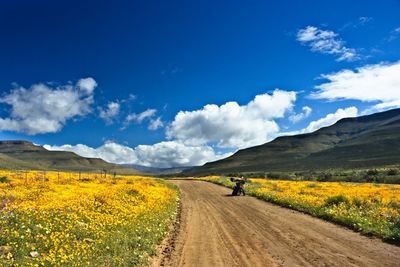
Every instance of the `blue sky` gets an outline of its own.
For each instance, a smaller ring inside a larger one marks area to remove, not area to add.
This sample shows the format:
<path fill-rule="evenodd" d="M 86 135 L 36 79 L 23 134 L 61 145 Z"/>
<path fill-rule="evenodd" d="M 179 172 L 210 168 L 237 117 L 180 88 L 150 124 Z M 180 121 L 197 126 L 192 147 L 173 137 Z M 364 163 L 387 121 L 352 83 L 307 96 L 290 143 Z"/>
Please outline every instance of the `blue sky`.
<path fill-rule="evenodd" d="M 112 1 L 8 1 L 0 4 L 0 139 L 27 139 L 51 149 L 71 150 L 85 156 L 101 157 L 112 162 L 125 162 L 164 167 L 199 164 L 226 156 L 238 149 L 263 143 L 280 135 L 309 132 L 333 123 L 343 117 L 366 114 L 400 106 L 400 1 L 307 1 Z"/>

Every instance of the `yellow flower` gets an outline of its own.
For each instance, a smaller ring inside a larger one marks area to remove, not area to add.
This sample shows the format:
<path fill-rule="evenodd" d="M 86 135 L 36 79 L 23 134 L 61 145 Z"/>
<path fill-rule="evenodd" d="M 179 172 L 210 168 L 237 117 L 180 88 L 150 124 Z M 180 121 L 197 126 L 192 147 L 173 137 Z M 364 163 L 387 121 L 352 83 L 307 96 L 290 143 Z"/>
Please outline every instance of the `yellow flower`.
<path fill-rule="evenodd" d="M 157 229 L 153 226 L 160 224 L 165 228 L 169 221 L 162 219 L 175 213 L 178 198 L 176 190 L 152 178 L 136 176 L 118 176 L 104 175 L 93 173 L 80 173 L 28 171 L 12 172 L 0 169 L 0 176 L 9 176 L 11 187 L 0 183 L 0 203 L 7 203 L 5 207 L 0 210 L 0 218 L 6 218 L 0 221 L 0 233 L 8 243 L 15 242 L 14 247 L 34 251 L 40 251 L 40 257 L 34 258 L 38 265 L 68 265 L 81 266 L 88 262 L 99 259 L 99 255 L 107 254 L 112 248 L 110 244 L 119 238 L 128 238 L 125 231 L 134 232 L 140 236 L 146 228 L 152 243 L 159 242 Z M 16 265 L 31 265 L 31 258 L 20 256 L 16 259 Z M 10 265 L 10 260 L 0 259 L 0 265 Z M 145 251 L 141 249 L 136 253 L 132 252 L 131 255 L 144 255 Z M 112 260 L 119 261 L 118 255 Z"/>

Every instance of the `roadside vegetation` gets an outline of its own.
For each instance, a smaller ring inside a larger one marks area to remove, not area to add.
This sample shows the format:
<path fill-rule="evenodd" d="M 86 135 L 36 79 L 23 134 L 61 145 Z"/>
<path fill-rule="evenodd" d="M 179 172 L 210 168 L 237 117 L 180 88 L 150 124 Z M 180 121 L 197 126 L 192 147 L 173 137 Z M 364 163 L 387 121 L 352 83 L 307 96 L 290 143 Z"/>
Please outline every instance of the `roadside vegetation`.
<path fill-rule="evenodd" d="M 332 182 L 345 182 L 368 183 L 400 184 L 400 166 L 390 166 L 392 167 L 364 169 L 343 169 L 345 170 L 338 169 L 316 170 L 292 172 L 237 172 L 227 173 L 226 176 L 241 177 L 239 176 L 249 177 L 261 177 L 272 180 L 282 180 L 305 181 Z"/>
<path fill-rule="evenodd" d="M 246 193 L 257 198 L 328 220 L 344 225 L 367 235 L 373 235 L 381 238 L 387 241 L 398 243 L 400 242 L 400 185 L 393 185 L 373 183 L 324 182 L 312 181 L 293 181 L 262 179 L 257 179 L 251 178 L 246 185 Z M 228 177 L 212 176 L 200 178 L 200 179 L 217 184 L 230 187 L 235 186 Z"/>
<path fill-rule="evenodd" d="M 100 174 L 56 172 L 44 172 L 28 171 L 18 172 L 0 171 L 0 266 L 133 266 L 145 264 L 150 255 L 154 254 L 156 246 L 162 241 L 176 215 L 179 195 L 177 189 L 169 183 L 155 179 L 137 176 L 119 176 Z"/>

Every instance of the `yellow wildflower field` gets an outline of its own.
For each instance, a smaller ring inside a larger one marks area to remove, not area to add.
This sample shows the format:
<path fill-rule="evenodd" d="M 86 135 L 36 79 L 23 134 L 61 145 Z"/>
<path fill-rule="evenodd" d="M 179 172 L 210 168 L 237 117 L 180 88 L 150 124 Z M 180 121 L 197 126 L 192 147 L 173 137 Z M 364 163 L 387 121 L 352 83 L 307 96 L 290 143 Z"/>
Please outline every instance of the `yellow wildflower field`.
<path fill-rule="evenodd" d="M 137 176 L 118 176 L 101 174 L 79 173 L 26 171 L 14 172 L 0 170 L 0 266 L 129 266 L 143 264 L 154 251 L 156 244 L 160 242 L 168 231 L 168 227 L 175 218 L 178 200 L 178 192 L 175 187 L 161 180 Z"/>
<path fill-rule="evenodd" d="M 400 242 L 400 185 L 388 184 L 362 183 L 334 182 L 296 181 L 279 180 L 257 179 L 250 179 L 246 185 L 246 193 L 255 197 L 316 216 L 342 224 L 366 234 L 372 234 L 396 242 Z M 201 179 L 214 183 L 231 187 L 234 185 L 227 177 L 209 176 Z"/>

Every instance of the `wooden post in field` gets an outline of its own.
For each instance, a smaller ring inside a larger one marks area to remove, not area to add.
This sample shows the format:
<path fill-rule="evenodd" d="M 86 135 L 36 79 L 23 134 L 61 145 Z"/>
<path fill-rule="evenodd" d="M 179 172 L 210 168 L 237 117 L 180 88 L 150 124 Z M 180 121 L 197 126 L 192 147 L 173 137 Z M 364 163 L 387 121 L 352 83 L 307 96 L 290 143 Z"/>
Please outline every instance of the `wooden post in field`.
<path fill-rule="evenodd" d="M 81 172 L 79 170 L 79 176 L 78 180 L 81 181 Z"/>
<path fill-rule="evenodd" d="M 60 175 L 58 170 L 57 172 L 57 179 L 58 185 L 60 182 Z"/>

